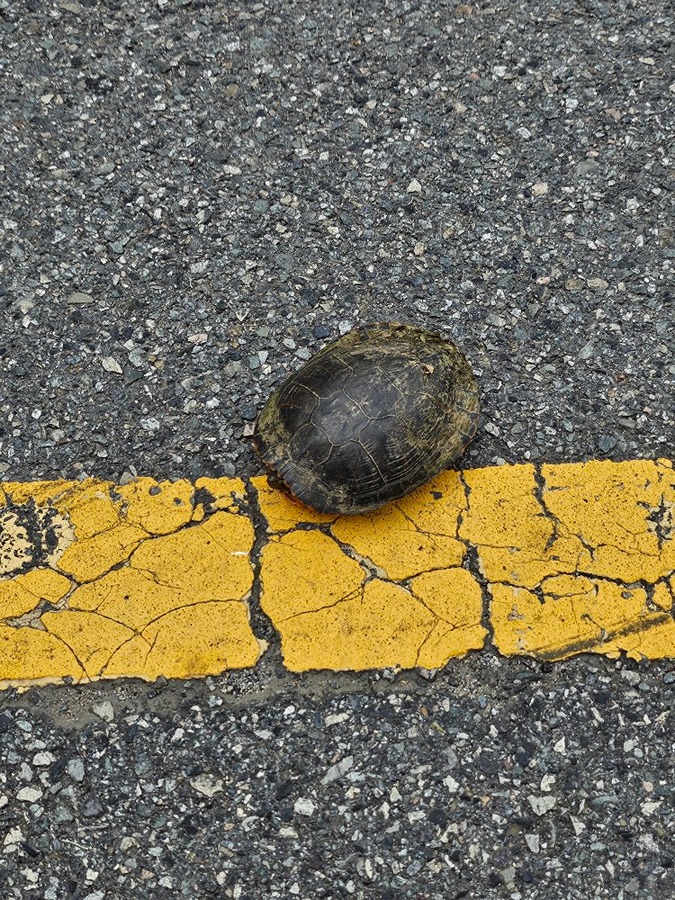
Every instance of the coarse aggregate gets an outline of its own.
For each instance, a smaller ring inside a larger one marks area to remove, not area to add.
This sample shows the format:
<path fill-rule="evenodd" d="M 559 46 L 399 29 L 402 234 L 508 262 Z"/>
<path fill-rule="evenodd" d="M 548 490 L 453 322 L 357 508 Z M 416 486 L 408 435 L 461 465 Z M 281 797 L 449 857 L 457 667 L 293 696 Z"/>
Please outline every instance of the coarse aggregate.
<path fill-rule="evenodd" d="M 672 451 L 674 396 L 672 152 L 675 92 L 670 40 L 673 6 L 663 2 L 493 3 L 260 2 L 245 4 L 185 0 L 21 3 L 0 0 L 1 211 L 5 253 L 0 278 L 2 353 L 0 469 L 16 479 L 87 474 L 119 478 L 129 469 L 162 477 L 250 473 L 259 467 L 250 448 L 251 421 L 270 390 L 322 344 L 360 322 L 397 318 L 440 329 L 465 349 L 481 380 L 484 426 L 468 457 L 469 463 L 665 455 Z"/>
<path fill-rule="evenodd" d="M 561 666 L 523 665 L 483 655 L 465 672 L 455 666 L 428 682 L 419 675 L 387 672 L 367 677 L 313 675 L 279 680 L 257 672 L 247 686 L 228 678 L 181 685 L 127 686 L 111 692 L 92 687 L 71 693 L 45 688 L 7 698 L 0 716 L 0 820 L 3 897 L 85 898 L 258 897 L 343 898 L 580 898 L 671 898 L 675 860 L 673 707 L 675 671 L 666 667 L 578 660 Z"/>
<path fill-rule="evenodd" d="M 124 483 L 134 473 L 162 478 L 253 474 L 260 470 L 249 443 L 253 421 L 269 391 L 327 341 L 368 320 L 403 320 L 439 329 L 464 349 L 479 377 L 484 422 L 462 464 L 672 456 L 675 396 L 673 170 L 675 75 L 672 65 L 673 6 L 661 0 L 434 2 L 289 2 L 0 0 L 0 477 L 14 481 L 91 475 Z M 453 662 L 443 673 L 290 676 L 274 645 L 255 671 L 206 681 L 40 688 L 0 694 L 0 876 L 3 898 L 126 900 L 130 897 L 473 898 L 672 900 L 675 862 L 673 666 L 581 657 L 555 667 L 484 654 Z"/>

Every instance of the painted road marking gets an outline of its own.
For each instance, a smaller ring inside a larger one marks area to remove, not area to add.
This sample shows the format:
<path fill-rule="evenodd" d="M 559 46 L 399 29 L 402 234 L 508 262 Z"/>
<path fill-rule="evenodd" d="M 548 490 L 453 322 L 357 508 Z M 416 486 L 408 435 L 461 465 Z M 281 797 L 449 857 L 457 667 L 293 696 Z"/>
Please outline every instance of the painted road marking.
<path fill-rule="evenodd" d="M 337 518 L 314 513 L 270 489 L 265 478 L 161 482 L 143 477 L 122 486 L 100 480 L 0 484 L 0 686 L 52 681 L 84 682 L 115 677 L 194 677 L 254 666 L 267 647 L 251 627 L 249 604 L 255 596 L 280 635 L 284 663 L 290 670 L 442 667 L 451 659 L 491 644 L 501 653 L 555 660 L 586 652 L 653 658 L 675 657 L 675 470 L 668 459 L 550 465 L 515 465 L 445 473 L 408 497 L 369 515 Z"/>
<path fill-rule="evenodd" d="M 265 645 L 251 633 L 247 601 L 254 581 L 251 556 L 254 540 L 252 520 L 239 509 L 246 489 L 239 480 L 160 483 L 146 477 L 124 486 L 99 481 L 2 484 L 0 494 L 0 562 L 0 683 L 70 680 L 77 682 L 132 675 L 154 681 L 159 675 L 181 678 L 255 665 Z M 200 498 L 208 497 L 209 515 Z"/>
<path fill-rule="evenodd" d="M 268 523 L 269 538 L 261 554 L 261 606 L 280 633 L 284 663 L 294 671 L 322 668 L 358 670 L 393 666 L 439 668 L 452 658 L 483 647 L 487 632 L 481 621 L 483 613 L 482 587 L 476 577 L 462 566 L 466 556 L 466 546 L 457 536 L 459 516 L 466 510 L 465 491 L 457 472 L 445 472 L 427 487 L 375 513 L 356 517 L 314 516 L 312 522 L 297 519 L 298 507 L 267 486 L 265 477 L 253 480 L 262 514 Z"/>

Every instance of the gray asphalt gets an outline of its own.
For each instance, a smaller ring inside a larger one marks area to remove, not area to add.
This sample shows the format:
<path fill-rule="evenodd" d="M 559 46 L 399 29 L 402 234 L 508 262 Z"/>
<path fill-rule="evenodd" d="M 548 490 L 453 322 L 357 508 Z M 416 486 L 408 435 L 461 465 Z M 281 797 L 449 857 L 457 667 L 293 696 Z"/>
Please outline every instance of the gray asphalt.
<path fill-rule="evenodd" d="M 50 2 L 0 0 L 0 363 L 0 478 L 250 475 L 260 470 L 249 442 L 252 421 L 271 388 L 328 340 L 367 320 L 404 320 L 438 329 L 463 346 L 479 377 L 484 421 L 464 464 L 672 456 L 675 433 L 674 222 L 675 71 L 672 54 L 673 6 L 666 2 L 610 2 L 378 3 Z M 673 701 L 674 666 L 585 657 L 553 667 L 484 654 L 453 663 L 430 681 L 422 673 L 289 676 L 275 645 L 258 671 L 199 682 L 44 688 L 0 695 L 0 875 L 9 898 L 249 897 L 536 898 L 674 898 Z"/>

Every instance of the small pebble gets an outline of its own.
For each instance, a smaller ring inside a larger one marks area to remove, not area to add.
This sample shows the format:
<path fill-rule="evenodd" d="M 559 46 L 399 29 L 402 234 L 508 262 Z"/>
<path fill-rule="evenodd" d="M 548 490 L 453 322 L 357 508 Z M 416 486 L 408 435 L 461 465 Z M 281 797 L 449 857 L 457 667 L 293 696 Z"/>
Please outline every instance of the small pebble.
<path fill-rule="evenodd" d="M 312 816 L 316 808 L 315 803 L 310 799 L 301 797 L 296 800 L 294 805 L 294 809 L 297 814 L 307 817 Z"/>
<path fill-rule="evenodd" d="M 93 712 L 100 718 L 107 722 L 112 722 L 114 719 L 114 708 L 111 702 L 107 700 L 94 704 L 92 708 Z"/>
<path fill-rule="evenodd" d="M 534 813 L 538 816 L 543 816 L 556 806 L 556 799 L 551 796 L 544 796 L 540 797 L 533 795 L 529 795 L 527 799 Z"/>
<path fill-rule="evenodd" d="M 252 421 L 256 419 L 258 412 L 256 407 L 253 404 L 247 403 L 240 406 L 239 411 L 241 418 L 247 421 Z"/>
<path fill-rule="evenodd" d="M 73 781 L 79 783 L 83 781 L 85 774 L 85 769 L 84 762 L 79 758 L 70 759 L 67 764 L 66 770 Z"/>
<path fill-rule="evenodd" d="M 609 452 L 617 446 L 617 438 L 612 435 L 602 434 L 596 440 L 597 447 L 603 452 Z"/>
<path fill-rule="evenodd" d="M 43 796 L 43 792 L 40 788 L 28 787 L 24 787 L 19 790 L 16 795 L 17 799 L 24 802 L 35 803 Z"/>
<path fill-rule="evenodd" d="M 112 373 L 121 375 L 123 370 L 115 358 L 111 356 L 102 358 L 102 365 L 105 371 Z"/>
<path fill-rule="evenodd" d="M 594 172 L 598 169 L 598 164 L 596 160 L 592 159 L 585 159 L 577 164 L 575 168 L 575 172 L 577 176 L 581 177 Z"/>

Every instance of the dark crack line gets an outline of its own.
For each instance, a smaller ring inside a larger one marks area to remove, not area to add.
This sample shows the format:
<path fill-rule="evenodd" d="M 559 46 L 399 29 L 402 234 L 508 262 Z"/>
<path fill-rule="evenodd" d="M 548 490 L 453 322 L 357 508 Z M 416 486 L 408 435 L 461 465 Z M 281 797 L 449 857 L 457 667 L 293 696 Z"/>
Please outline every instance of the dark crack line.
<path fill-rule="evenodd" d="M 365 581 L 375 578 L 381 581 L 399 584 L 399 582 L 389 577 L 385 570 L 371 559 L 362 555 L 351 545 L 342 541 L 333 533 L 332 528 L 324 532 L 337 546 L 343 555 L 357 563 L 365 574 Z"/>
<path fill-rule="evenodd" d="M 547 486 L 542 470 L 543 464 L 538 464 L 534 466 L 535 488 L 534 495 L 545 515 L 552 523 L 554 532 L 544 548 L 547 552 L 556 540 L 569 538 L 578 540 L 589 555 L 592 562 L 595 562 L 595 555 L 599 549 L 608 547 L 627 556 L 637 555 L 657 558 L 660 553 L 650 554 L 634 548 L 629 550 L 608 542 L 603 542 L 594 546 L 587 541 L 582 534 L 570 530 L 565 523 L 560 520 L 547 505 L 544 494 Z M 644 536 L 644 531 L 634 532 L 624 526 L 619 521 L 615 525 L 633 538 L 640 538 Z"/>
<path fill-rule="evenodd" d="M 152 640 L 149 644 L 144 660 L 143 665 L 147 665 L 148 660 L 156 644 L 159 637 L 159 631 L 157 631 Z"/>
<path fill-rule="evenodd" d="M 143 630 L 158 622 L 162 619 L 179 611 L 196 607 L 200 607 L 204 605 L 213 603 L 220 604 L 226 603 L 245 604 L 246 601 L 240 598 L 212 598 L 183 604 L 172 608 L 152 618 L 143 626 Z M 142 636 L 142 633 L 138 633 Z"/>
<path fill-rule="evenodd" d="M 264 549 L 270 542 L 270 535 L 267 522 L 261 510 L 257 490 L 250 479 L 244 479 L 246 508 L 241 511 L 247 515 L 253 526 L 254 540 L 249 557 L 252 573 L 252 584 L 246 603 L 249 615 L 249 623 L 254 636 L 259 643 L 265 641 L 268 645 L 267 651 L 281 661 L 280 642 L 280 634 L 272 619 L 262 608 L 263 587 L 262 582 L 262 557 Z"/>
<path fill-rule="evenodd" d="M 495 579 L 487 584 L 508 586 L 515 590 L 524 590 L 535 594 L 539 590 L 546 598 L 555 596 L 546 590 L 546 583 L 552 579 L 562 577 L 577 578 L 584 578 L 593 582 L 604 582 L 618 586 L 625 590 L 633 590 L 642 589 L 647 593 L 658 585 L 666 582 L 674 573 L 667 573 L 653 582 L 642 580 L 628 582 L 595 573 L 576 570 L 574 571 L 559 571 L 554 574 L 545 576 L 537 585 L 519 584 L 502 579 Z M 573 593 L 559 596 L 577 596 Z"/>
<path fill-rule="evenodd" d="M 132 529 L 137 529 L 143 532 L 144 537 L 137 538 L 139 542 L 154 538 L 156 536 L 147 531 L 139 525 L 132 524 L 120 519 L 116 523 L 93 533 L 84 538 L 77 537 L 68 547 L 72 546 L 76 544 L 81 546 L 101 536 L 108 534 L 121 527 Z"/>
<path fill-rule="evenodd" d="M 105 677 L 105 671 L 112 661 L 113 658 L 124 646 L 137 637 L 144 641 L 149 647 L 143 665 L 145 665 L 149 655 L 159 637 L 160 631 L 159 629 L 150 642 L 143 632 L 152 625 L 160 621 L 164 618 L 178 611 L 190 608 L 203 606 L 204 604 L 217 603 L 240 603 L 245 602 L 239 599 L 226 598 L 228 599 L 210 599 L 181 605 L 170 609 L 149 620 L 144 626 L 142 630 L 136 630 L 127 625 L 123 626 L 134 632 L 129 637 L 115 648 L 110 655 L 99 671 L 97 677 L 101 678 Z M 110 621 L 118 621 L 114 619 Z"/>
<path fill-rule="evenodd" d="M 150 647 L 152 646 L 145 636 L 141 633 L 134 633 L 115 648 L 111 652 L 107 660 L 103 662 L 97 673 L 96 677 L 102 679 L 106 677 L 105 674 L 107 669 L 111 664 L 116 654 L 129 643 L 137 638 L 139 638 Z M 144 665 L 146 664 L 149 652 L 145 654 Z M 158 637 L 155 634 L 155 639 Z"/>
<path fill-rule="evenodd" d="M 40 618 L 43 613 L 62 611 L 68 608 L 69 599 L 80 585 L 71 578 L 68 578 L 69 584 L 68 590 L 60 597 L 56 601 L 52 601 L 47 598 L 38 595 L 24 587 L 27 592 L 36 598 L 37 602 L 33 608 L 27 611 L 20 616 L 8 617 L 0 621 L 9 626 L 15 628 L 30 627 L 30 621 L 23 622 L 22 620 L 26 618 L 31 619 Z M 61 573 L 57 573 L 65 578 L 67 577 Z M 54 571 L 50 566 L 48 571 Z"/>
<path fill-rule="evenodd" d="M 93 611 L 99 613 L 100 609 L 108 600 L 114 590 L 114 586 L 112 584 L 108 589 L 105 595 L 96 606 Z M 69 603 L 69 608 L 73 609 L 77 609 L 79 607 L 70 607 Z"/>
<path fill-rule="evenodd" d="M 548 661 L 553 661 L 565 656 L 583 652 L 597 650 L 599 645 L 618 641 L 625 637 L 636 635 L 646 632 L 657 626 L 666 624 L 672 620 L 672 615 L 663 613 L 640 621 L 631 623 L 621 628 L 610 631 L 602 628 L 588 616 L 586 617 L 607 636 L 603 639 L 592 638 L 560 646 L 556 649 L 542 650 L 544 649 L 530 651 L 539 658 Z"/>
<path fill-rule="evenodd" d="M 491 609 L 492 598 L 491 591 L 491 585 L 482 573 L 478 552 L 475 546 L 467 544 L 464 568 L 466 568 L 481 588 L 482 606 L 480 623 L 485 630 L 485 648 L 496 653 L 494 627 L 492 622 Z"/>
<path fill-rule="evenodd" d="M 538 503 L 545 517 L 551 524 L 553 530 L 544 548 L 547 553 L 553 545 L 561 538 L 561 530 L 564 530 L 569 536 L 569 531 L 561 521 L 548 507 L 544 498 L 544 493 L 547 487 L 545 479 L 542 472 L 542 464 L 535 464 L 533 467 L 533 474 L 535 483 L 535 487 L 532 494 Z M 580 541 L 585 548 L 591 555 L 591 559 L 593 559 L 593 549 L 585 544 L 583 539 L 577 536 Z"/>
<path fill-rule="evenodd" d="M 448 572 L 460 569 L 468 569 L 464 563 L 466 558 L 466 545 L 462 542 L 464 549 L 463 560 L 455 565 L 443 566 L 445 565 L 429 567 L 406 576 L 405 578 L 395 583 L 405 585 L 426 574 L 432 574 L 438 572 Z"/>
<path fill-rule="evenodd" d="M 265 532 L 269 540 L 277 538 L 280 539 L 289 534 L 300 532 L 304 532 L 319 531 L 325 534 L 329 534 L 328 529 L 341 517 L 337 516 L 329 522 L 322 522 L 318 523 L 308 522 L 299 522 L 289 528 L 276 531 L 265 526 Z"/>
<path fill-rule="evenodd" d="M 660 553 L 662 553 L 666 543 L 674 537 L 675 533 L 675 505 L 666 500 L 665 494 L 662 492 L 658 507 L 648 507 L 650 511 L 646 518 L 649 523 L 653 525 L 655 534 L 657 538 L 657 545 Z"/>
<path fill-rule="evenodd" d="M 59 641 L 72 655 L 80 669 L 82 670 L 83 676 L 88 682 L 91 682 L 91 678 L 88 674 L 85 666 L 73 649 L 62 637 L 47 629 L 43 632 L 48 634 L 52 637 Z M 38 631 L 42 629 L 34 629 Z"/>
<path fill-rule="evenodd" d="M 496 654 L 495 637 L 491 614 L 491 585 L 483 573 L 481 566 L 481 561 L 478 547 L 467 539 L 462 537 L 462 527 L 465 517 L 470 514 L 471 489 L 466 480 L 464 471 L 458 470 L 459 478 L 464 490 L 465 498 L 465 509 L 461 510 L 458 516 L 457 536 L 465 548 L 463 567 L 470 573 L 481 588 L 482 606 L 480 623 L 485 630 L 484 650 Z"/>
<path fill-rule="evenodd" d="M 415 532 L 431 539 L 435 548 L 439 545 L 435 539 L 436 537 L 444 537 L 453 540 L 458 540 L 457 535 L 457 528 L 454 534 L 450 535 L 442 532 L 432 532 L 426 531 L 419 526 L 418 523 L 397 504 L 395 504 L 396 508 L 412 526 Z"/>
<path fill-rule="evenodd" d="M 171 531 L 163 533 L 156 533 L 150 532 L 140 524 L 130 522 L 125 518 L 121 518 L 114 524 L 83 539 L 76 538 L 68 547 L 77 544 L 81 546 L 94 539 L 111 532 L 120 527 L 135 528 L 143 532 L 143 536 L 131 542 L 122 549 L 129 554 L 124 558 L 115 563 L 108 569 L 91 579 L 84 579 L 78 583 L 85 584 L 92 583 L 101 579 L 111 572 L 131 564 L 131 560 L 138 549 L 147 542 L 167 538 L 194 527 L 204 526 L 216 513 L 224 513 L 232 515 L 241 515 L 240 508 L 235 512 L 232 508 L 225 510 L 215 508 L 207 510 L 204 504 L 204 516 L 199 522 L 191 518 Z M 62 570 L 57 563 L 49 567 L 56 572 L 72 579 L 72 573 Z M 192 496 L 201 491 L 210 495 L 206 489 L 197 489 Z M 205 529 L 213 539 L 217 540 L 209 529 Z M 192 515 L 194 515 L 195 507 L 193 504 L 192 509 Z M 233 506 L 237 505 L 233 497 Z M 68 514 L 62 510 L 61 515 Z"/>
<path fill-rule="evenodd" d="M 420 659 L 424 648 L 438 627 L 442 625 L 443 620 L 436 617 L 424 639 L 421 642 L 417 650 L 415 660 L 415 668 L 421 668 Z"/>
<path fill-rule="evenodd" d="M 346 556 L 359 564 L 365 576 L 359 587 L 328 604 L 287 617 L 285 621 L 329 609 L 360 596 L 364 602 L 367 585 L 374 580 L 392 584 L 406 592 L 432 615 L 433 623 L 417 651 L 416 666 L 424 647 L 438 628 L 463 628 L 438 615 L 411 589 L 410 582 L 421 575 L 456 567 L 441 566 L 423 570 L 400 580 L 387 577 L 382 568 L 333 535 L 332 528 L 338 516 L 325 523 L 298 522 L 287 529 L 272 531 L 261 510 L 257 490 L 250 479 L 242 479 L 245 489 L 244 499 L 231 494 L 233 504 L 225 510 L 215 507 L 217 500 L 204 488 L 192 490 L 190 519 L 166 534 L 150 532 L 138 521 L 128 522 L 129 502 L 122 502 L 110 481 L 94 485 L 105 496 L 106 488 L 118 514 L 118 522 L 76 543 L 81 545 L 123 526 L 137 529 L 145 535 L 132 542 L 128 556 L 94 578 L 79 583 L 57 566 L 46 563 L 49 568 L 69 578 L 72 586 L 57 602 L 66 610 L 72 594 L 82 585 L 94 583 L 114 571 L 129 566 L 158 585 L 176 591 L 182 591 L 178 586 L 161 581 L 156 573 L 133 564 L 133 556 L 142 544 L 180 533 L 187 528 L 201 526 L 222 549 L 228 550 L 206 525 L 215 513 L 246 516 L 253 525 L 254 543 L 249 556 L 253 574 L 251 590 L 245 598 L 212 598 L 176 606 L 154 617 L 143 626 L 143 631 L 179 610 L 211 603 L 244 603 L 248 610 L 254 637 L 261 642 L 260 631 L 279 650 L 280 634 L 272 619 L 262 611 L 262 553 L 270 541 L 296 531 L 317 530 L 331 538 Z M 459 541 L 465 549 L 463 566 L 481 587 L 482 611 L 480 622 L 486 633 L 486 649 L 496 652 L 490 612 L 492 583 L 532 592 L 543 603 L 556 596 L 545 593 L 541 585 L 549 578 L 564 576 L 588 578 L 597 592 L 597 581 L 614 584 L 626 590 L 643 590 L 647 598 L 647 608 L 652 615 L 609 632 L 596 623 L 589 612 L 583 614 L 601 633 L 600 644 L 645 631 L 675 619 L 675 609 L 666 611 L 653 600 L 655 588 L 663 583 L 675 606 L 675 591 L 671 580 L 675 573 L 667 573 L 653 583 L 642 580 L 631 583 L 579 569 L 580 554 L 574 571 L 561 571 L 544 577 L 543 582 L 534 587 L 497 580 L 489 583 L 482 573 L 480 551 L 483 547 L 503 551 L 525 552 L 527 548 L 504 545 L 475 545 L 460 534 L 470 510 L 471 490 L 462 470 L 458 474 L 464 490 L 465 507 L 458 510 L 455 534 L 425 531 L 395 502 L 395 507 L 412 526 L 415 532 L 429 539 L 437 546 L 436 536 Z M 534 496 L 553 529 L 545 548 L 547 552 L 559 538 L 577 539 L 593 561 L 598 549 L 608 547 L 628 557 L 637 553 L 610 543 L 591 545 L 580 535 L 573 532 L 548 508 L 543 494 L 547 488 L 540 463 L 533 466 L 535 482 Z M 94 610 L 73 610 L 93 613 L 131 631 L 130 636 L 114 649 L 95 677 L 103 677 L 116 654 L 128 643 L 138 637 L 147 644 L 146 663 L 161 633 L 159 628 L 150 643 L 140 630 L 100 612 L 100 608 L 109 598 L 112 588 Z M 638 555 L 658 558 L 671 535 L 665 532 L 673 527 L 665 523 L 673 511 L 663 496 L 648 521 L 653 523 L 660 553 Z M 77 496 L 82 487 L 79 482 L 46 499 L 39 508 L 51 509 L 70 520 L 69 510 L 57 508 Z M 563 647 L 536 653 L 542 659 L 554 659 L 563 654 L 597 648 L 598 639 L 590 639 Z M 40 616 L 45 612 L 58 610 L 50 601 L 29 591 L 39 602 L 29 615 Z M 44 630 L 66 647 L 76 661 L 85 679 L 91 681 L 84 664 L 65 640 L 42 626 Z M 205 513 L 200 521 L 193 519 L 199 503 Z M 617 523 L 632 539 L 643 536 Z M 4 493 L 6 508 L 12 507 L 12 496 Z M 555 559 L 545 558 L 542 563 L 555 563 Z M 575 618 L 578 611 L 572 602 Z M 562 595 L 574 599 L 575 594 Z"/>
<path fill-rule="evenodd" d="M 147 539 L 143 538 L 131 545 L 132 548 L 127 556 L 113 564 L 106 570 L 90 578 L 82 578 L 76 582 L 74 573 L 64 569 L 59 568 L 58 565 L 54 568 L 57 573 L 63 575 L 81 586 L 88 584 L 93 584 L 113 572 L 130 565 L 130 560 L 138 548 L 148 539 L 153 539 L 151 535 Z"/>
<path fill-rule="evenodd" d="M 365 597 L 364 593 L 366 585 L 370 579 L 364 579 L 364 581 L 355 589 L 334 601 L 319 607 L 301 611 L 285 618 L 279 621 L 287 622 L 299 618 L 310 615 L 329 609 L 334 608 L 342 603 L 350 601 L 361 595 L 361 599 L 365 602 Z"/>
<path fill-rule="evenodd" d="M 423 598 L 422 598 L 411 589 L 409 589 L 408 594 L 427 610 L 433 617 L 435 621 L 435 624 L 446 624 L 452 631 L 462 627 L 457 625 L 439 614 L 430 607 Z"/>
<path fill-rule="evenodd" d="M 133 503 L 118 492 L 119 485 L 111 483 L 109 488 L 108 495 L 113 504 L 121 523 L 139 527 L 151 537 L 159 537 L 174 534 L 191 524 L 196 508 L 196 497 L 200 496 L 199 502 L 203 503 L 204 495 L 208 495 L 212 499 L 211 495 L 204 489 L 197 489 L 194 484 L 184 479 L 166 482 L 164 487 L 154 479 L 150 479 L 155 483 L 149 488 L 151 497 L 170 490 L 170 486 L 182 482 L 190 484 L 191 492 L 189 500 L 190 514 L 187 521 L 168 532 L 151 532 L 142 524 L 144 516 L 128 518 Z M 159 489 L 153 493 L 153 488 Z"/>
<path fill-rule="evenodd" d="M 161 580 L 156 572 L 151 569 L 147 569 L 133 563 L 132 559 L 129 559 L 125 567 L 132 569 L 148 579 L 150 581 L 160 587 L 164 587 L 173 591 L 180 591 L 182 590 L 175 585 Z"/>
<path fill-rule="evenodd" d="M 118 625 L 140 636 L 140 631 L 129 624 L 106 614 L 101 613 L 98 609 L 94 610 L 75 608 L 73 608 L 67 611 L 78 613 L 88 613 Z M 46 631 L 51 631 L 48 627 Z"/>

